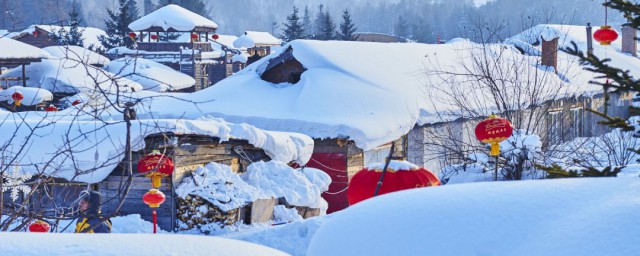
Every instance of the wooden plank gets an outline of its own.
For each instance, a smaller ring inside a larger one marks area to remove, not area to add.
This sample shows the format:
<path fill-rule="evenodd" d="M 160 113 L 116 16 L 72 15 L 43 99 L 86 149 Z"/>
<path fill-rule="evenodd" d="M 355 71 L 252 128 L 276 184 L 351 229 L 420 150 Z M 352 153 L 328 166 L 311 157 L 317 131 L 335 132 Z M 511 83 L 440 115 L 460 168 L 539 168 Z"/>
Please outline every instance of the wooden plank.
<path fill-rule="evenodd" d="M 258 199 L 252 203 L 251 210 L 251 217 L 250 224 L 259 223 L 263 223 L 273 219 L 274 208 L 278 199 Z"/>

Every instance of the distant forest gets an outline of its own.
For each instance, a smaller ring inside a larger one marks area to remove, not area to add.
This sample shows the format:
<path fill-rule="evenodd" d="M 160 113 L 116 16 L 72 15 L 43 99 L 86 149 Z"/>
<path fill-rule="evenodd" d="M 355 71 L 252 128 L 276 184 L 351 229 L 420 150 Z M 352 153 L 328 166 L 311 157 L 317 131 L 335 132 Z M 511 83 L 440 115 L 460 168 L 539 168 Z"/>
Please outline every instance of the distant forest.
<path fill-rule="evenodd" d="M 583 25 L 589 22 L 596 26 L 604 23 L 604 9 L 601 0 L 494 0 L 478 7 L 471 0 L 228 0 L 159 0 L 163 2 L 172 2 L 183 5 L 196 6 L 193 2 L 199 2 L 206 8 L 195 10 L 215 21 L 219 26 L 219 33 L 238 35 L 247 30 L 267 31 L 277 35 L 282 34 L 283 24 L 295 5 L 300 10 L 302 15 L 307 7 L 312 19 L 318 12 L 321 3 L 325 12 L 330 14 L 336 24 L 340 23 L 341 16 L 345 8 L 349 10 L 358 32 L 375 32 L 396 35 L 420 42 L 433 43 L 439 35 L 444 40 L 459 37 L 464 37 L 479 40 L 498 41 L 539 23 L 555 23 Z M 0 0 L 0 29 L 15 30 L 22 29 L 32 24 L 60 24 L 67 20 L 72 0 Z M 83 16 L 83 25 L 104 28 L 108 10 L 117 8 L 117 0 L 80 0 Z M 141 16 L 154 7 L 148 7 L 160 4 L 158 0 L 136 0 Z M 609 23 L 619 25 L 624 22 L 621 14 L 609 11 Z"/>

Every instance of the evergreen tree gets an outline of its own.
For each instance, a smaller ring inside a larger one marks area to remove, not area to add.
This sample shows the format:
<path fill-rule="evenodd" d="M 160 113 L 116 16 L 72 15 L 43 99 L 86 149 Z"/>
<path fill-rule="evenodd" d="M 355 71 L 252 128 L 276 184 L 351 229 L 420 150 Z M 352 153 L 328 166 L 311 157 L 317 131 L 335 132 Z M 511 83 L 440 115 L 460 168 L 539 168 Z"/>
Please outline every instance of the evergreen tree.
<path fill-rule="evenodd" d="M 144 0 L 143 4 L 144 10 L 145 15 L 150 13 L 156 10 L 157 8 L 157 6 L 151 1 L 153 0 Z"/>
<path fill-rule="evenodd" d="M 409 38 L 409 26 L 408 21 L 401 16 L 398 16 L 398 18 L 394 26 L 394 35 L 404 38 Z"/>
<path fill-rule="evenodd" d="M 342 16 L 342 21 L 340 25 L 340 30 L 337 35 L 337 39 L 339 40 L 348 41 L 353 41 L 357 38 L 354 35 L 354 33 L 357 29 L 355 25 L 354 25 L 349 12 L 346 8 Z"/>
<path fill-rule="evenodd" d="M 323 30 L 325 19 L 324 7 L 321 3 L 318 7 L 318 12 L 315 19 L 314 24 L 314 34 L 312 38 L 315 39 L 320 39 L 322 32 L 323 34 Z"/>
<path fill-rule="evenodd" d="M 319 40 L 332 40 L 336 38 L 336 26 L 333 20 L 328 12 L 327 11 L 324 15 L 324 21 L 321 30 L 322 33 L 319 34 Z"/>
<path fill-rule="evenodd" d="M 71 45 L 84 46 L 84 40 L 82 37 L 83 29 L 79 28 L 82 22 L 80 16 L 82 12 L 80 4 L 77 0 L 72 1 L 72 7 L 69 13 L 69 25 L 70 27 L 67 39 L 67 43 Z"/>
<path fill-rule="evenodd" d="M 293 9 L 293 13 L 287 17 L 287 22 L 282 24 L 284 27 L 282 37 L 284 42 L 289 42 L 293 40 L 304 38 L 304 32 L 303 25 L 300 20 L 298 13 L 299 12 L 298 8 L 294 6 Z"/>
<path fill-rule="evenodd" d="M 302 24 L 304 31 L 304 38 L 313 38 L 314 36 L 313 25 L 311 21 L 311 16 L 309 10 L 307 6 L 305 6 L 304 14 L 303 17 Z"/>
<path fill-rule="evenodd" d="M 203 1 L 201 0 L 160 0 L 158 6 L 157 5 L 158 8 L 163 7 L 167 5 L 172 4 L 178 5 L 188 10 L 198 14 L 202 16 L 207 17 L 208 15 L 206 7 Z"/>
<path fill-rule="evenodd" d="M 103 46 L 107 49 L 123 46 L 130 48 L 133 48 L 135 41 L 127 35 L 131 31 L 127 26 L 138 18 L 137 7 L 135 0 L 118 0 L 119 4 L 119 7 L 117 11 L 112 10 L 108 10 L 109 19 L 105 21 L 107 36 L 101 35 L 99 39 Z"/>

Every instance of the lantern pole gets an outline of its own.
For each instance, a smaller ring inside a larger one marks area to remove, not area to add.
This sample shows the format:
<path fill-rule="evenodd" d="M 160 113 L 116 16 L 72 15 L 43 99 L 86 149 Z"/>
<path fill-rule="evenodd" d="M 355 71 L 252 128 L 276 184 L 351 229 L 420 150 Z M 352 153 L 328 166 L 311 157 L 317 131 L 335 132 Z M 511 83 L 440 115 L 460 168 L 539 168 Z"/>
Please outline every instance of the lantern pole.
<path fill-rule="evenodd" d="M 384 167 L 382 173 L 378 182 L 374 193 L 374 197 L 377 196 L 382 185 L 385 175 L 387 169 L 394 152 L 395 142 L 392 142 L 389 155 L 388 156 L 386 159 Z"/>
<path fill-rule="evenodd" d="M 496 155 L 495 158 L 495 162 L 496 160 L 495 164 L 494 177 L 494 181 L 498 181 L 498 167 L 499 155 Z"/>
<path fill-rule="evenodd" d="M 152 214 L 153 222 L 153 234 L 156 234 L 157 224 L 157 213 L 154 207 Z"/>

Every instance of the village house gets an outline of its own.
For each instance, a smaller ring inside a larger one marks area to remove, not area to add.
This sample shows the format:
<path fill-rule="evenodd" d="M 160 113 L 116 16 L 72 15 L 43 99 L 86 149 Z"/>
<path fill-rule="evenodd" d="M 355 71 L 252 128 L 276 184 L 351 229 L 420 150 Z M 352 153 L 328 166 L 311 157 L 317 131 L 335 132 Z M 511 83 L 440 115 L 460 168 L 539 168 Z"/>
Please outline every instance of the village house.
<path fill-rule="evenodd" d="M 21 42 L 41 48 L 58 45 L 52 37 L 53 34 L 59 33 L 63 30 L 69 31 L 71 27 L 67 26 L 47 25 L 32 25 L 22 31 L 16 32 L 11 34 L 12 38 Z M 106 32 L 100 29 L 92 27 L 79 27 L 78 29 L 82 32 L 83 46 L 88 49 L 96 50 L 102 47 L 102 45 L 98 38 L 101 36 L 107 36 Z"/>

